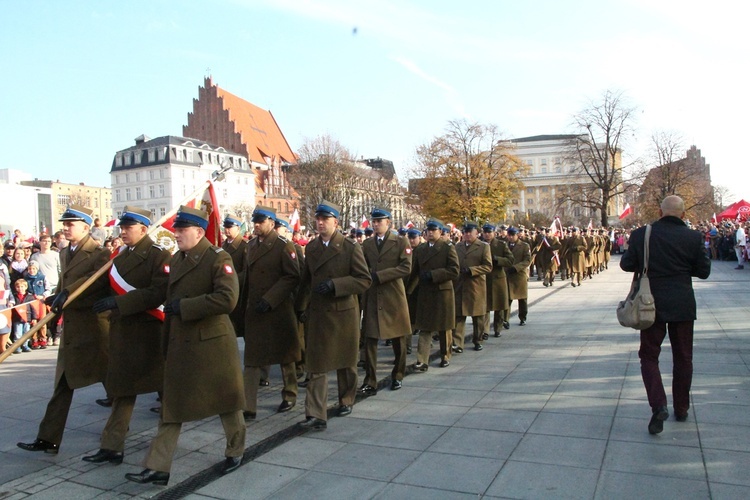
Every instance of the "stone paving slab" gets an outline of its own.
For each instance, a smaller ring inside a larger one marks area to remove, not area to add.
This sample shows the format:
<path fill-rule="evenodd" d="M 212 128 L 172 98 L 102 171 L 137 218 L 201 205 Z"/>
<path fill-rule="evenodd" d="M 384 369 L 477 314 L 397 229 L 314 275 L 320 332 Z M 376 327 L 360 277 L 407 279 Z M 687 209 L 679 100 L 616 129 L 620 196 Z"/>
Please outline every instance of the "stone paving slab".
<path fill-rule="evenodd" d="M 238 471 L 189 490 L 180 489 L 221 461 L 225 440 L 218 418 L 184 424 L 169 487 L 147 487 L 124 481 L 124 472 L 139 471 L 158 418 L 147 410 L 155 404 L 153 395 L 138 397 L 123 466 L 85 464 L 79 458 L 95 450 L 109 411 L 93 403 L 104 395 L 101 385 L 77 390 L 60 455 L 28 454 L 14 446 L 18 440 L 32 440 L 52 389 L 56 349 L 11 356 L 0 368 L 0 488 L 0 499 L 23 498 L 228 498 L 478 498 L 746 498 L 750 497 L 750 369 L 750 309 L 738 297 L 744 296 L 750 282 L 750 271 L 734 271 L 732 262 L 714 262 L 710 280 L 694 282 L 699 309 L 695 341 L 695 369 L 690 416 L 685 424 L 667 420 L 663 434 L 651 437 L 646 429 L 650 412 L 640 378 L 637 332 L 618 326 L 613 307 L 628 291 L 630 276 L 618 270 L 615 256 L 609 270 L 575 288 L 562 281 L 547 289 L 531 279 L 529 324 L 521 328 L 515 318 L 499 338 L 490 337 L 481 353 L 469 350 L 453 358 L 450 368 L 440 369 L 434 361 L 427 373 L 409 373 L 400 391 L 383 390 L 357 403 L 351 416 L 330 419 L 327 431 L 277 439 L 304 418 L 304 390 L 300 390 L 298 405 L 287 414 L 275 414 L 280 398 L 279 367 L 272 367 L 271 387 L 260 389 L 258 420 L 248 425 L 247 450 L 260 449 Z M 393 356 L 389 347 L 380 346 L 378 373 L 383 388 L 387 386 Z M 671 385 L 670 348 L 665 342 L 661 360 L 667 394 Z M 336 403 L 335 379 L 330 381 L 329 404 Z"/>

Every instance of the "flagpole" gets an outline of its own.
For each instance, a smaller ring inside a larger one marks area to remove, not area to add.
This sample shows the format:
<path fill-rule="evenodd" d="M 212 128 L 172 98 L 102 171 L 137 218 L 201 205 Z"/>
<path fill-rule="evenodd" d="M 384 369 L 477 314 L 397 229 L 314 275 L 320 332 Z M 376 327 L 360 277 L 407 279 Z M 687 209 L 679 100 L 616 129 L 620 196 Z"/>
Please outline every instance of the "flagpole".
<path fill-rule="evenodd" d="M 176 208 L 173 208 L 154 224 L 152 224 L 146 234 L 150 236 L 154 232 L 165 222 L 175 215 L 181 205 L 203 192 L 212 182 L 224 180 L 225 173 L 233 168 L 228 165 L 226 165 L 211 174 L 211 179 L 207 180 L 198 188 L 189 195 L 183 198 Z M 55 313 L 50 312 L 37 322 L 38 323 L 16 341 L 4 352 L 0 354 L 0 364 L 16 350 L 20 347 L 55 316 Z M 113 259 L 107 259 L 109 260 L 81 285 L 71 293 L 63 306 L 63 310 L 104 274 L 109 270 L 113 263 Z"/>

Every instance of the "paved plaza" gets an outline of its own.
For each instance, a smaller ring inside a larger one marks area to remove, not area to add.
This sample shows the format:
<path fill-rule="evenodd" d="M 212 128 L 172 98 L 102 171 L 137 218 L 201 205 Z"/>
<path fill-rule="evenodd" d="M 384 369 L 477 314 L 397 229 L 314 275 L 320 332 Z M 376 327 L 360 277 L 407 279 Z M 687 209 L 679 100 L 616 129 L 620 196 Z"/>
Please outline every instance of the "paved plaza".
<path fill-rule="evenodd" d="M 379 374 L 383 379 L 378 395 L 358 401 L 351 416 L 329 418 L 327 431 L 301 433 L 294 424 L 304 419 L 304 388 L 294 409 L 282 415 L 274 412 L 281 399 L 278 367 L 273 367 L 271 386 L 261 390 L 257 420 L 249 425 L 244 465 L 227 476 L 219 476 L 217 465 L 223 460 L 224 434 L 218 417 L 184 425 L 168 487 L 145 486 L 125 481 L 125 472 L 138 472 L 157 423 L 155 394 L 138 397 L 122 466 L 85 464 L 80 457 L 96 451 L 109 411 L 93 401 L 104 396 L 102 385 L 77 390 L 59 456 L 27 452 L 16 448 L 16 441 L 33 441 L 52 388 L 57 347 L 9 357 L 0 367 L 0 499 L 167 498 L 213 499 L 266 498 L 356 499 L 567 498 L 634 498 L 727 499 L 750 498 L 750 309 L 748 305 L 750 270 L 736 271 L 732 262 L 714 262 L 710 279 L 695 282 L 699 318 L 696 325 L 692 404 L 687 422 L 665 421 L 664 432 L 654 436 L 647 432 L 650 411 L 640 376 L 637 332 L 618 326 L 614 305 L 626 295 L 632 275 L 619 271 L 617 255 L 607 271 L 573 289 L 565 281 L 548 288 L 531 278 L 529 323 L 521 328 L 515 316 L 501 338 L 490 337 L 481 353 L 470 350 L 454 356 L 450 367 L 440 369 L 433 360 L 427 373 L 408 373 L 400 391 L 388 390 L 392 356 L 388 347 L 379 348 Z M 670 397 L 671 351 L 666 341 L 662 356 L 665 386 Z M 336 403 L 335 385 L 331 385 L 330 404 Z"/>

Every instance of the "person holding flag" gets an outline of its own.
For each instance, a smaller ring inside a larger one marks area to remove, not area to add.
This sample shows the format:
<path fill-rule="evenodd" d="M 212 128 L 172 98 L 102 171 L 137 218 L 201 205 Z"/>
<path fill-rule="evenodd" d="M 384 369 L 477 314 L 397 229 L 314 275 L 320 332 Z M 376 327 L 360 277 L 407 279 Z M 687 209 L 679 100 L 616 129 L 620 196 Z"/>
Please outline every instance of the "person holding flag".
<path fill-rule="evenodd" d="M 92 308 L 92 304 L 107 294 L 107 276 L 102 276 L 65 309 L 64 317 L 65 335 L 58 352 L 54 390 L 39 428 L 35 441 L 29 443 L 19 442 L 16 446 L 27 451 L 42 451 L 49 454 L 58 454 L 73 397 L 74 390 L 105 381 L 107 372 L 109 340 L 109 323 L 105 314 L 96 313 Z M 48 297 L 46 301 L 54 313 L 61 314 L 70 295 L 109 261 L 110 253 L 91 238 L 89 233 L 93 220 L 93 209 L 74 204 L 67 207 L 59 220 L 64 225 L 63 233 L 69 245 L 60 251 L 61 277 L 55 295 Z"/>
<path fill-rule="evenodd" d="M 83 461 L 94 463 L 108 463 L 120 464 L 123 460 L 125 439 L 133 411 L 137 395 L 162 391 L 164 362 L 161 350 L 161 337 L 164 315 L 161 305 L 164 301 L 169 277 L 169 263 L 171 256 L 167 250 L 156 245 L 147 233 L 151 224 L 151 212 L 140 208 L 126 206 L 119 220 L 120 233 L 123 243 L 114 257 L 109 273 L 111 295 L 93 303 L 93 310 L 98 313 L 109 312 L 110 335 L 109 362 L 105 387 L 113 398 L 111 414 L 102 432 L 100 450 L 95 454 L 83 457 Z"/>
<path fill-rule="evenodd" d="M 229 473 L 239 468 L 244 450 L 246 431 L 242 413 L 245 403 L 241 365 L 235 333 L 229 317 L 239 298 L 239 282 L 230 256 L 219 247 L 212 244 L 207 237 L 209 214 L 202 210 L 180 205 L 173 224 L 176 240 L 179 250 L 171 259 L 164 311 L 166 315 L 162 343 L 165 358 L 162 406 L 157 431 L 144 461 L 145 469 L 138 473 L 126 473 L 125 478 L 131 482 L 164 485 L 168 483 L 173 459 L 183 422 L 199 420 L 219 414 L 226 437 L 225 459 L 221 467 L 221 474 Z"/>

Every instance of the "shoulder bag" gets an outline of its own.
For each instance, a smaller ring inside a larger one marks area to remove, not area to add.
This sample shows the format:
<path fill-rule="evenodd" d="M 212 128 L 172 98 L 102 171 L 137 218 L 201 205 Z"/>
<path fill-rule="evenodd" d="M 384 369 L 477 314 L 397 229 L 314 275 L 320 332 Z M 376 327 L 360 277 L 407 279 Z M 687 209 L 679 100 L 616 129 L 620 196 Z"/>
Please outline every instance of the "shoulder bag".
<path fill-rule="evenodd" d="M 624 301 L 619 302 L 617 309 L 617 317 L 619 322 L 622 326 L 642 330 L 648 328 L 654 324 L 656 315 L 654 299 L 651 293 L 650 284 L 647 274 L 648 270 L 649 256 L 649 241 L 652 227 L 649 223 L 646 227 L 644 243 L 644 263 L 642 272 L 634 274 L 629 294 Z"/>

